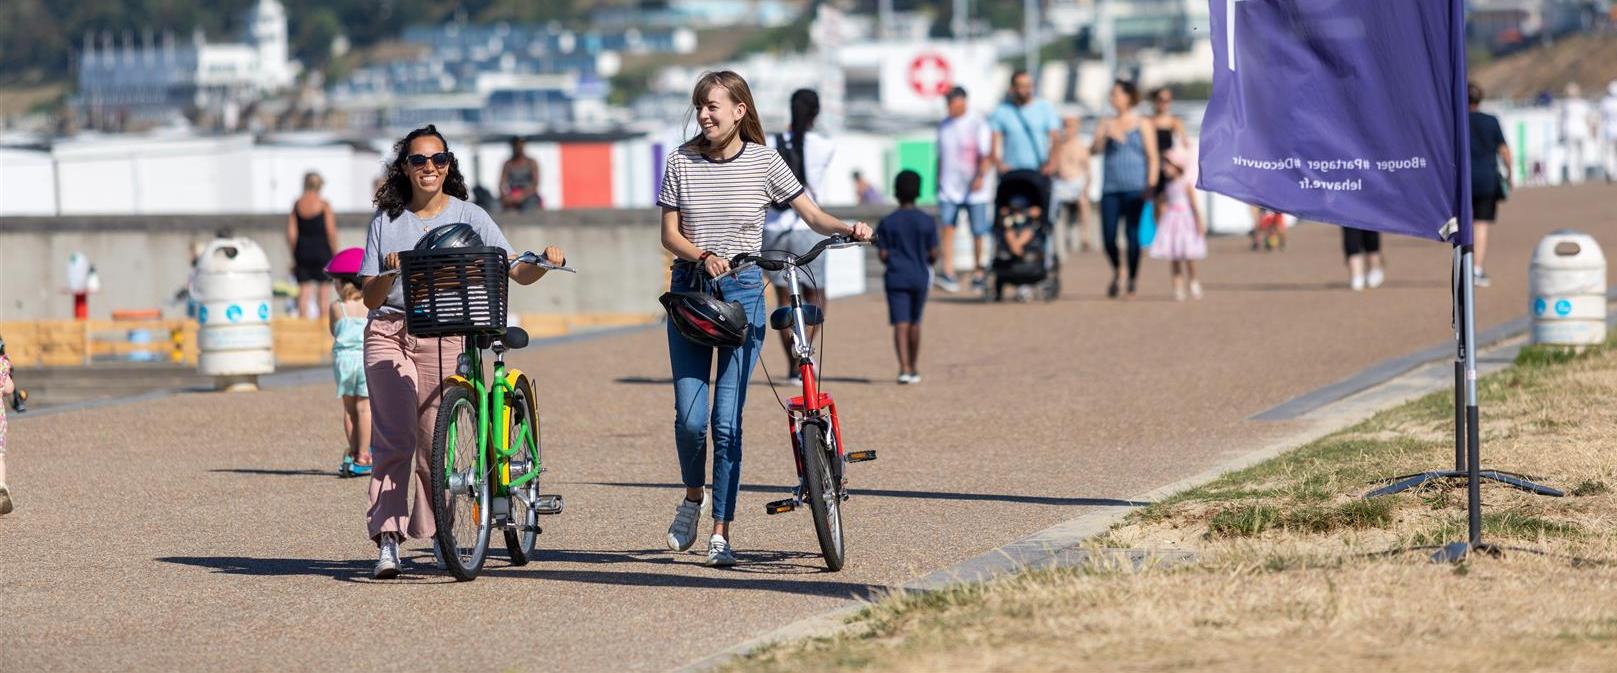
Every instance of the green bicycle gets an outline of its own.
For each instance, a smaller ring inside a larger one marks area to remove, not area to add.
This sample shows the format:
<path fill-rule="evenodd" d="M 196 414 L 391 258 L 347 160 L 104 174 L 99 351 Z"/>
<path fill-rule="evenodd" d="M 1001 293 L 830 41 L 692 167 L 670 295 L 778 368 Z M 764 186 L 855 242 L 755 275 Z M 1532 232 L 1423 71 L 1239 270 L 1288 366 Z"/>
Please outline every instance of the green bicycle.
<path fill-rule="evenodd" d="M 523 566 L 533 558 L 542 516 L 561 513 L 565 505 L 561 496 L 540 494 L 540 478 L 544 471 L 539 417 L 532 379 L 521 370 L 505 366 L 504 353 L 526 347 L 530 338 L 522 328 L 508 327 L 493 335 L 491 324 L 504 324 L 505 309 L 503 269 L 490 268 L 487 273 L 470 272 L 442 259 L 409 259 L 409 253 L 400 256 L 405 268 L 407 298 L 409 319 L 436 324 L 430 330 L 468 332 L 454 374 L 445 379 L 431 449 L 430 463 L 434 468 L 430 489 L 436 523 L 435 541 L 445 568 L 459 581 L 474 580 L 483 568 L 494 529 L 502 530 L 512 566 Z M 574 272 L 571 268 L 552 264 L 528 252 L 518 259 L 551 270 Z M 485 378 L 485 350 L 493 354 L 492 376 Z M 450 327 L 457 321 L 481 322 L 480 328 Z M 498 313 L 497 323 L 478 316 L 479 312 Z M 496 304 L 497 311 L 479 310 L 479 302 Z M 493 260 L 475 261 L 494 268 Z M 411 266 L 419 267 L 413 280 Z"/>

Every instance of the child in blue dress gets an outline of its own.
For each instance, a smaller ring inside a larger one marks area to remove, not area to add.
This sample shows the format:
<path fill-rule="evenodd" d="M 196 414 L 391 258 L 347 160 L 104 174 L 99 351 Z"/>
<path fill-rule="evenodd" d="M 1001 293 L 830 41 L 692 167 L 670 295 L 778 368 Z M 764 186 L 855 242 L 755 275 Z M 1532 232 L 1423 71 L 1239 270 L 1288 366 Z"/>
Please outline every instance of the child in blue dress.
<path fill-rule="evenodd" d="M 327 272 L 335 281 L 339 298 L 328 307 L 329 328 L 333 337 L 332 360 L 338 395 L 342 400 L 344 411 L 344 424 L 348 445 L 338 475 L 345 477 L 370 475 L 372 471 L 370 448 L 371 422 L 368 390 L 364 367 L 363 344 L 368 312 L 364 304 L 361 289 L 357 275 L 364 250 L 356 247 L 340 251 L 327 266 Z"/>

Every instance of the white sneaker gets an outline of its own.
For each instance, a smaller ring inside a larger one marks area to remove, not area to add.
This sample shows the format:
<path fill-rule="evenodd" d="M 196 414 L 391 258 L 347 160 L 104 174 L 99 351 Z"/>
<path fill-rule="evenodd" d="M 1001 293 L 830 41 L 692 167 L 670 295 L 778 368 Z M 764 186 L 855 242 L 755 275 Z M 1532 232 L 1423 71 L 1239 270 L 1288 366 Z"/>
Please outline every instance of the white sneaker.
<path fill-rule="evenodd" d="M 400 565 L 398 553 L 398 536 L 394 533 L 384 533 L 380 535 L 379 546 L 379 557 L 372 574 L 372 579 L 391 579 L 397 577 L 400 571 Z"/>
<path fill-rule="evenodd" d="M 689 550 L 694 543 L 700 518 L 711 511 L 711 493 L 704 491 L 702 502 L 698 503 L 682 498 L 667 534 L 667 543 L 670 550 L 683 552 Z"/>
<path fill-rule="evenodd" d="M 726 539 L 722 536 L 715 534 L 710 537 L 705 565 L 712 567 L 725 567 L 734 566 L 737 561 L 732 549 Z"/>
<path fill-rule="evenodd" d="M 917 384 L 921 382 L 922 377 L 917 373 L 911 373 L 909 376 L 909 384 Z"/>
<path fill-rule="evenodd" d="M 901 385 L 910 385 L 913 381 L 911 375 L 906 373 L 901 373 L 897 379 L 897 383 Z"/>
<path fill-rule="evenodd" d="M 1203 290 L 1199 281 L 1190 281 L 1190 296 L 1194 299 L 1199 300 L 1203 298 Z"/>
<path fill-rule="evenodd" d="M 1365 290 L 1366 280 L 1363 275 L 1355 275 L 1351 277 L 1350 284 L 1351 289 L 1356 292 Z"/>
<path fill-rule="evenodd" d="M 1367 284 L 1369 288 L 1373 289 L 1381 287 L 1384 283 L 1385 277 L 1384 272 L 1378 268 L 1369 270 L 1367 278 Z"/>

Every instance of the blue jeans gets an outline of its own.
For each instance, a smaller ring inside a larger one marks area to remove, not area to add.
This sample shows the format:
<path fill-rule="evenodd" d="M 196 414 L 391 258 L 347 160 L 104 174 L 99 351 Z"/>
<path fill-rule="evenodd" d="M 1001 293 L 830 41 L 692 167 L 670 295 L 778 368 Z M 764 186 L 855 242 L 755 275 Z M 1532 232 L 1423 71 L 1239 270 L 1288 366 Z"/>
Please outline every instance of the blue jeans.
<path fill-rule="evenodd" d="M 1140 259 L 1139 228 L 1145 202 L 1143 192 L 1113 192 L 1103 194 L 1101 201 L 1102 242 L 1111 266 L 1116 274 L 1120 263 L 1117 239 L 1119 220 L 1123 222 L 1127 239 L 1127 261 L 1128 279 L 1132 282 L 1137 276 Z"/>
<path fill-rule="evenodd" d="M 967 213 L 968 222 L 973 236 L 985 236 L 992 232 L 992 223 L 989 217 L 989 203 L 956 203 L 940 200 L 938 204 L 940 225 L 947 228 L 952 228 L 956 226 L 959 212 L 963 211 Z M 948 255 L 952 251 L 943 251 Z"/>
<path fill-rule="evenodd" d="M 724 299 L 739 303 L 746 311 L 750 328 L 744 344 L 739 348 L 715 349 L 687 341 L 669 324 L 667 330 L 670 358 L 676 398 L 675 438 L 683 484 L 689 488 L 701 488 L 706 482 L 707 437 L 711 427 L 714 459 L 712 474 L 713 518 L 718 521 L 732 521 L 739 487 L 742 452 L 742 417 L 750 377 L 764 339 L 764 280 L 759 269 L 753 268 L 718 282 Z M 705 275 L 692 264 L 678 263 L 673 268 L 671 285 L 676 289 L 690 289 Z M 709 398 L 709 374 L 712 370 L 715 351 L 718 357 L 716 380 L 712 384 L 711 405 Z"/>

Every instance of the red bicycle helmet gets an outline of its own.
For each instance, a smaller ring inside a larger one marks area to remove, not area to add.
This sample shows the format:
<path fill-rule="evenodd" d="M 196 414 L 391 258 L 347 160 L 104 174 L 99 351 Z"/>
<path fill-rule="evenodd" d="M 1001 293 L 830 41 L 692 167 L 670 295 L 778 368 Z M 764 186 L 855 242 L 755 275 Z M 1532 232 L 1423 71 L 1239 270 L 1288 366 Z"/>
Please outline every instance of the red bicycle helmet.
<path fill-rule="evenodd" d="M 665 292 L 660 299 L 675 330 L 685 338 L 695 343 L 716 348 L 736 348 L 742 346 L 747 336 L 749 327 L 746 313 L 739 303 L 724 301 L 705 292 Z"/>
<path fill-rule="evenodd" d="M 336 253 L 324 269 L 325 273 L 332 276 L 355 276 L 359 274 L 361 269 L 364 255 L 364 249 L 357 247 L 350 247 Z"/>

